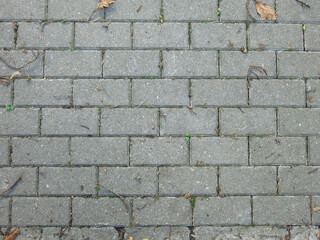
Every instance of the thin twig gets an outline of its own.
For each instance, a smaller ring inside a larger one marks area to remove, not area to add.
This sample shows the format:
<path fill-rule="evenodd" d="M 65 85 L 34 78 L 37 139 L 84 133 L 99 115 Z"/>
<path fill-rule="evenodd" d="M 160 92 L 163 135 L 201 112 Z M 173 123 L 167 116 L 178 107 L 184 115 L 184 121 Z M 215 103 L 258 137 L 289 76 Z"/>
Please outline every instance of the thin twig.
<path fill-rule="evenodd" d="M 306 3 L 300 0 L 296 0 L 296 2 L 300 3 L 302 7 L 306 7 L 311 8 L 310 5 L 309 5 Z"/>
<path fill-rule="evenodd" d="M 129 210 L 129 206 L 128 206 L 126 201 L 124 197 L 123 197 L 118 193 L 113 191 L 106 187 L 102 185 L 98 185 L 101 187 L 114 194 L 120 198 L 120 199 L 124 204 L 128 212 Z"/>
<path fill-rule="evenodd" d="M 37 53 L 34 58 L 34 59 L 31 60 L 21 66 L 17 67 L 18 66 L 14 66 L 10 64 L 3 59 L 4 58 L 0 56 L 0 60 L 5 63 L 8 67 L 18 70 L 21 69 L 35 61 L 36 61 L 39 55 L 39 52 L 37 52 Z"/>
<path fill-rule="evenodd" d="M 0 191 L 0 196 L 2 196 L 2 195 L 10 190 L 21 180 L 23 175 L 20 175 L 18 179 L 9 187 L 1 192 Z"/>

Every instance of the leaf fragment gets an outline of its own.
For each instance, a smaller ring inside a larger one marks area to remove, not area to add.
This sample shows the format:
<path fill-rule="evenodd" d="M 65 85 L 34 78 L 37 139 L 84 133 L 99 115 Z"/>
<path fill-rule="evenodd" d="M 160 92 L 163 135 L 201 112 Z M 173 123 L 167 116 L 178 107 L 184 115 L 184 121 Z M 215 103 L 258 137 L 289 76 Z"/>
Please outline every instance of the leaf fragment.
<path fill-rule="evenodd" d="M 313 209 L 313 213 L 314 212 L 320 211 L 320 206 L 316 207 L 314 207 Z"/>
<path fill-rule="evenodd" d="M 19 71 L 21 70 L 16 70 L 18 71 L 13 72 L 10 78 L 10 80 L 15 79 L 13 78 L 24 76 L 24 73 L 22 72 Z"/>
<path fill-rule="evenodd" d="M 271 7 L 266 5 L 266 4 L 259 1 L 256 1 L 256 9 L 258 14 L 260 14 L 261 18 L 261 20 L 267 20 L 265 19 L 272 20 L 276 20 L 276 11 L 270 8 Z"/>
<path fill-rule="evenodd" d="M 114 0 L 100 0 L 100 2 L 98 6 L 98 9 L 107 8 L 111 5 L 110 4 L 114 3 L 116 1 Z"/>
<path fill-rule="evenodd" d="M 20 232 L 20 230 L 21 229 L 17 228 L 15 230 L 6 235 L 5 236 L 4 240 L 15 240 L 17 236 Z"/>

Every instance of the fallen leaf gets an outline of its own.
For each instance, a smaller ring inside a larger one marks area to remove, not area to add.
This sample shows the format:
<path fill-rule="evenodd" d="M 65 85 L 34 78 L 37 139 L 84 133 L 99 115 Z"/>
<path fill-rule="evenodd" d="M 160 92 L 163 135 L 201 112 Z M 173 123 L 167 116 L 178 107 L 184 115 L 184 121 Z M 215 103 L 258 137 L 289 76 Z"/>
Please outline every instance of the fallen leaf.
<path fill-rule="evenodd" d="M 128 237 L 128 240 L 133 240 L 133 237 Z"/>
<path fill-rule="evenodd" d="M 318 207 L 313 208 L 313 212 L 315 212 L 320 211 L 320 206 Z"/>
<path fill-rule="evenodd" d="M 248 54 L 248 52 L 247 48 L 243 47 L 241 47 L 241 51 L 246 54 L 247 52 Z"/>
<path fill-rule="evenodd" d="M 266 46 L 267 45 L 261 43 L 260 42 L 258 51 L 264 51 Z"/>
<path fill-rule="evenodd" d="M 12 76 L 11 74 L 10 80 L 14 79 L 14 78 L 23 76 L 25 74 L 23 73 L 18 70 L 18 71 L 13 72 Z"/>
<path fill-rule="evenodd" d="M 189 198 L 190 197 L 190 193 L 189 195 L 188 193 L 184 195 L 185 198 Z"/>
<path fill-rule="evenodd" d="M 6 86 L 9 86 L 10 84 L 10 82 L 9 81 L 1 80 L 0 79 L 0 83 Z"/>
<path fill-rule="evenodd" d="M 114 0 L 100 0 L 100 2 L 98 6 L 98 9 L 106 8 L 110 7 L 108 6 L 116 1 Z"/>
<path fill-rule="evenodd" d="M 317 238 L 320 238 L 320 232 L 317 234 Z"/>
<path fill-rule="evenodd" d="M 260 1 L 256 1 L 256 9 L 258 14 L 260 14 L 261 18 L 261 20 L 266 20 L 266 17 L 269 20 L 276 20 L 276 11 L 271 9 L 269 5 L 268 7 L 265 3 L 261 3 Z"/>
<path fill-rule="evenodd" d="M 20 232 L 20 230 L 21 229 L 17 228 L 15 230 L 6 235 L 5 236 L 4 240 L 15 240 L 17 236 Z"/>
<path fill-rule="evenodd" d="M 137 10 L 137 12 L 140 12 L 141 8 L 142 10 L 142 6 L 141 4 Z"/>

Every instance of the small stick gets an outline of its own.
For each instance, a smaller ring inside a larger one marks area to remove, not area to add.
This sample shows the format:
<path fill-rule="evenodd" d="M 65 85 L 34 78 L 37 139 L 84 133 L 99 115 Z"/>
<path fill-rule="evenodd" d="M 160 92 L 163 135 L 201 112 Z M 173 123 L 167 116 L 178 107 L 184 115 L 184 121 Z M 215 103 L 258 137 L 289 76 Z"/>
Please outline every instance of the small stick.
<path fill-rule="evenodd" d="M 320 169 L 318 168 L 316 168 L 312 170 L 307 173 L 310 174 L 317 171 L 318 170 Z"/>
<path fill-rule="evenodd" d="M 140 108 L 144 103 L 148 101 L 148 99 L 144 100 L 137 108 Z"/>
<path fill-rule="evenodd" d="M 306 7 L 311 8 L 308 4 L 300 0 L 297 0 L 295 1 L 299 3 L 303 6 L 301 7 Z"/>
<path fill-rule="evenodd" d="M 5 193 L 12 189 L 22 178 L 22 175 L 20 175 L 18 179 L 9 187 L 1 192 L 0 191 L 0 196 L 1 196 Z"/>
<path fill-rule="evenodd" d="M 126 201 L 124 197 L 123 197 L 118 193 L 117 193 L 102 185 L 98 185 L 101 187 L 114 194 L 120 198 L 120 199 L 124 204 L 127 210 L 128 212 L 129 210 L 129 208 Z"/>

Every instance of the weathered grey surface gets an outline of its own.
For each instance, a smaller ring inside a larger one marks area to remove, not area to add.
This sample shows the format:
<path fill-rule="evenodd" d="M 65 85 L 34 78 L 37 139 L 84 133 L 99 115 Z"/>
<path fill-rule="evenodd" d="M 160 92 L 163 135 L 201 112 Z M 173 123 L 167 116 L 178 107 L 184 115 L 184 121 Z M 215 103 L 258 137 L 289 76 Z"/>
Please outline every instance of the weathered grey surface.
<path fill-rule="evenodd" d="M 8 165 L 9 161 L 9 139 L 7 138 L 0 138 L 0 165 L 3 166 Z"/>
<path fill-rule="evenodd" d="M 125 238 L 129 239 L 131 237 L 134 239 L 142 239 L 146 238 L 149 239 L 167 239 L 178 240 L 189 239 L 190 232 L 188 228 L 186 227 L 154 227 L 142 228 L 135 227 L 131 228 L 126 228 Z"/>
<path fill-rule="evenodd" d="M 1 33 L 0 46 L 2 48 L 11 48 L 15 46 L 14 41 L 14 27 L 12 23 L 8 23 L 4 22 L 5 23 L 0 23 L 0 35 Z"/>
<path fill-rule="evenodd" d="M 114 228 L 110 227 L 105 227 L 107 228 L 72 228 L 64 232 L 64 233 L 61 239 L 66 240 L 72 240 L 76 239 L 83 240 L 88 239 L 107 240 L 118 240 L 118 233 Z"/>
<path fill-rule="evenodd" d="M 307 102 L 308 106 L 313 107 L 320 107 L 320 82 L 315 79 L 311 79 L 306 82 L 307 91 Z"/>
<path fill-rule="evenodd" d="M 318 137 L 310 137 L 309 140 L 309 147 L 310 165 L 319 165 L 320 163 L 320 138 Z"/>

